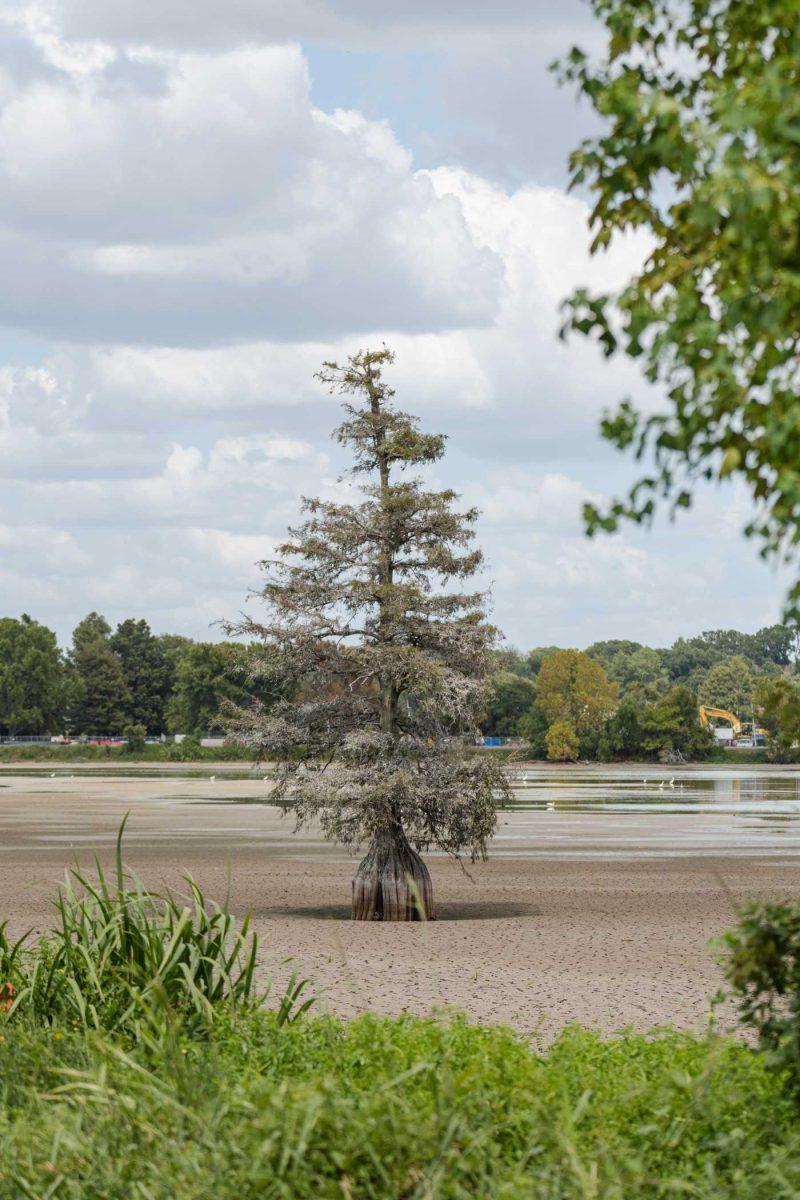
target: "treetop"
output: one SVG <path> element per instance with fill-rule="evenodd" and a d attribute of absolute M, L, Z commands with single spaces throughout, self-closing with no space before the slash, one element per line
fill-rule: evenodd
<path fill-rule="evenodd" d="M 352 474 L 369 473 L 398 464 L 400 468 L 434 462 L 443 456 L 446 439 L 445 435 L 420 433 L 418 419 L 397 409 L 392 402 L 395 392 L 383 378 L 383 368 L 394 361 L 394 353 L 385 347 L 377 351 L 363 350 L 349 357 L 343 366 L 330 360 L 315 377 L 334 393 L 360 396 L 361 404 L 343 403 L 347 417 L 332 434 L 340 444 L 351 449 L 353 455 Z"/>

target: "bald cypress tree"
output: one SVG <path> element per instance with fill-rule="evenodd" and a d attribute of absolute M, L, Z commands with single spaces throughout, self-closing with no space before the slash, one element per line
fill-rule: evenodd
<path fill-rule="evenodd" d="M 258 641 L 251 664 L 254 676 L 289 675 L 296 681 L 293 695 L 269 709 L 240 709 L 234 720 L 237 734 L 279 765 L 276 797 L 293 810 L 299 827 L 315 817 L 328 837 L 350 847 L 368 846 L 353 883 L 353 917 L 366 920 L 409 920 L 433 916 L 432 884 L 420 853 L 434 847 L 456 856 L 483 857 L 495 825 L 497 801 L 508 794 L 505 776 L 495 759 L 466 753 L 487 700 L 496 630 L 484 620 L 484 594 L 461 590 L 481 564 L 481 552 L 471 546 L 476 510 L 458 511 L 455 492 L 429 490 L 408 470 L 438 461 L 444 452 L 445 437 L 420 432 L 416 419 L 396 408 L 383 372 L 394 356 L 387 350 L 358 352 L 343 365 L 326 363 L 317 378 L 344 398 L 345 418 L 334 436 L 352 455 L 351 474 L 360 482 L 360 495 L 351 503 L 304 499 L 305 521 L 291 530 L 275 561 L 264 563 L 266 620 L 247 620 L 234 629 Z"/>

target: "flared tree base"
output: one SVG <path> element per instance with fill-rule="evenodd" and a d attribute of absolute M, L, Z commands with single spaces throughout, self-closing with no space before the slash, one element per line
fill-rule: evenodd
<path fill-rule="evenodd" d="M 354 920 L 409 921 L 434 920 L 432 881 L 428 870 L 420 856 L 410 845 L 404 835 L 375 836 L 367 854 L 359 865 L 352 886 L 352 916 Z"/>

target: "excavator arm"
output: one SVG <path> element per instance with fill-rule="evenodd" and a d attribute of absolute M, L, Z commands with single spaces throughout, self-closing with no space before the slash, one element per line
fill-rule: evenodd
<path fill-rule="evenodd" d="M 699 705 L 699 715 L 701 723 L 706 728 L 711 728 L 711 719 L 723 720 L 727 722 L 731 725 L 734 735 L 740 735 L 742 731 L 742 724 L 733 712 L 711 706 Z"/>

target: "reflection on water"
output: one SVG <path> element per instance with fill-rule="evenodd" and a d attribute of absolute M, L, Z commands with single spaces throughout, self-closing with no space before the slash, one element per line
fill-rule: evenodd
<path fill-rule="evenodd" d="M 800 772 L 789 768 L 783 771 L 768 772 L 689 767 L 667 770 L 655 769 L 643 776 L 628 769 L 563 770 L 544 768 L 534 768 L 514 772 L 511 809 L 639 814 L 714 813 L 792 821 L 800 819 Z"/>
<path fill-rule="evenodd" d="M 800 771 L 794 768 L 662 767 L 598 766 L 512 768 L 513 802 L 500 816 L 490 850 L 493 857 L 544 859 L 634 859 L 709 856 L 755 856 L 774 863 L 800 863 Z M 169 846 L 204 845 L 218 854 L 257 846 L 260 851 L 303 859 L 322 855 L 343 860 L 345 852 L 329 845 L 315 825 L 296 835 L 293 822 L 277 812 L 265 765 L 209 763 L 138 767 L 133 766 L 4 768 L 0 785 L 0 859 L 22 847 L 89 849 L 112 845 L 122 816 L 132 813 L 125 835 L 129 845 L 151 845 L 156 853 Z"/>

